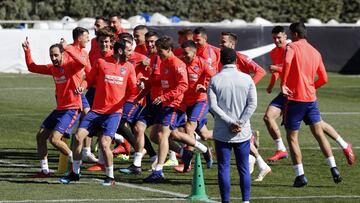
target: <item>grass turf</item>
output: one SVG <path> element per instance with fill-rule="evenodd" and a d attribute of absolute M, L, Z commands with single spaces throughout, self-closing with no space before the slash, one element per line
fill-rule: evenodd
<path fill-rule="evenodd" d="M 103 178 L 103 172 L 88 172 L 84 171 L 80 183 L 67 185 L 58 184 L 57 180 L 62 174 L 54 174 L 53 178 L 43 179 L 33 179 L 29 177 L 39 170 L 39 163 L 36 153 L 36 145 L 35 136 L 39 126 L 44 118 L 55 108 L 54 85 L 51 77 L 41 76 L 30 74 L 26 75 L 12 74 L 0 74 L 0 192 L 1 190 L 0 201 L 40 200 L 95 201 L 99 202 L 120 201 L 126 202 L 130 201 L 145 202 L 153 201 L 174 202 L 181 202 L 183 199 L 170 194 L 164 194 L 121 186 L 121 183 L 130 183 L 139 186 L 185 194 L 191 194 L 192 173 L 184 174 L 179 174 L 170 168 L 165 168 L 165 175 L 169 182 L 161 184 L 148 184 L 142 183 L 142 178 L 146 177 L 150 172 L 145 172 L 138 176 L 124 175 L 117 172 L 117 168 L 126 167 L 131 163 L 115 159 L 115 175 L 119 186 L 109 188 L 101 186 L 97 180 Z M 360 202 L 359 169 L 358 163 L 351 167 L 347 166 L 341 149 L 333 149 L 337 164 L 343 177 L 343 182 L 337 185 L 333 183 L 329 169 L 315 140 L 311 135 L 308 128 L 303 124 L 300 133 L 300 142 L 303 155 L 304 169 L 310 184 L 304 188 L 293 188 L 294 173 L 290 159 L 281 160 L 275 163 L 271 163 L 272 173 L 259 183 L 252 182 L 251 194 L 252 202 L 287 202 L 291 201 L 302 202 Z M 332 125 L 341 134 L 344 139 L 353 143 L 355 153 L 359 156 L 358 149 L 360 145 L 359 130 L 360 114 L 360 77 L 346 76 L 335 74 L 329 74 L 330 78 L 329 83 L 318 91 L 318 99 L 323 119 Z M 275 97 L 279 89 L 274 89 L 273 94 L 266 94 L 265 89 L 270 76 L 266 76 L 258 86 L 258 107 L 251 121 L 253 128 L 260 131 L 260 146 L 259 151 L 264 159 L 273 154 L 276 146 L 270 137 L 262 120 L 263 113 L 271 99 Z M 215 164 L 213 168 L 203 170 L 207 194 L 212 198 L 218 201 L 219 195 L 217 180 L 217 169 Z M 241 202 L 239 180 L 234 161 L 232 161 L 231 171 L 232 183 L 231 193 L 234 202 Z M 50 168 L 56 170 L 59 154 L 49 143 L 49 160 Z M 147 156 L 144 161 L 144 168 L 150 168 L 149 160 Z M 258 172 L 257 167 L 252 176 L 254 180 Z M 212 120 L 209 116 L 209 128 L 212 128 Z M 336 143 L 331 140 L 331 146 L 337 147 Z"/>

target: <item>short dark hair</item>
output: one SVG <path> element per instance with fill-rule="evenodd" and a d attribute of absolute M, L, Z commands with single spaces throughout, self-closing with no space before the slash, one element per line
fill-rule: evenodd
<path fill-rule="evenodd" d="M 236 45 L 237 41 L 237 35 L 235 33 L 229 32 L 222 32 L 221 35 L 224 36 L 229 36 L 229 39 L 235 43 Z"/>
<path fill-rule="evenodd" d="M 97 16 L 96 15 L 95 20 L 102 20 L 106 22 L 107 22 L 107 19 L 103 16 Z"/>
<path fill-rule="evenodd" d="M 203 27 L 198 27 L 194 29 L 193 33 L 196 34 L 201 34 L 203 36 L 207 36 L 207 33 L 205 28 Z"/>
<path fill-rule="evenodd" d="M 109 18 L 116 17 L 120 20 L 121 18 L 121 16 L 117 14 L 111 13 L 109 16 Z"/>
<path fill-rule="evenodd" d="M 223 48 L 220 53 L 220 62 L 224 65 L 229 64 L 233 64 L 236 60 L 236 51 L 234 49 L 228 48 Z"/>
<path fill-rule="evenodd" d="M 190 47 L 196 49 L 197 48 L 195 42 L 191 40 L 189 40 L 185 41 L 183 44 L 182 42 L 181 48 L 185 49 L 186 48 Z"/>
<path fill-rule="evenodd" d="M 134 32 L 138 30 L 148 30 L 148 27 L 145 25 L 138 25 L 134 28 Z"/>
<path fill-rule="evenodd" d="M 132 42 L 134 38 L 133 37 L 130 33 L 124 32 L 122 34 L 121 32 L 118 36 L 119 41 L 121 39 L 127 39 L 131 41 Z"/>
<path fill-rule="evenodd" d="M 158 47 L 160 49 L 169 50 L 167 49 L 172 49 L 173 47 L 173 39 L 170 37 L 165 35 L 165 36 L 159 38 L 155 43 L 156 47 Z"/>
<path fill-rule="evenodd" d="M 82 27 L 77 27 L 73 29 L 72 32 L 73 39 L 74 41 L 78 39 L 78 37 L 79 37 L 85 33 L 85 32 L 88 33 L 90 32 L 86 29 Z"/>
<path fill-rule="evenodd" d="M 97 32 L 97 36 L 96 40 L 97 39 L 100 37 L 110 37 L 110 41 L 113 42 L 115 38 L 115 34 L 114 33 L 110 27 L 105 27 L 103 28 L 98 30 Z"/>
<path fill-rule="evenodd" d="M 118 53 L 118 50 L 121 49 L 124 51 L 126 47 L 126 41 L 123 39 L 118 40 L 120 41 L 115 42 L 114 47 L 114 53 Z"/>
<path fill-rule="evenodd" d="M 185 28 L 183 29 L 182 29 L 178 31 L 178 35 L 182 36 L 186 36 L 193 35 L 193 31 L 189 28 Z"/>
<path fill-rule="evenodd" d="M 304 23 L 300 22 L 295 22 L 297 23 L 292 23 L 289 28 L 292 33 L 298 33 L 298 36 L 301 38 L 306 38 L 307 36 L 307 31 Z"/>
<path fill-rule="evenodd" d="M 272 34 L 279 34 L 277 33 L 285 32 L 285 28 L 282 26 L 275 26 L 272 30 Z"/>
<path fill-rule="evenodd" d="M 154 31 L 151 30 L 149 31 L 145 34 L 145 39 L 149 38 L 154 36 L 158 38 L 160 37 L 158 33 Z"/>
<path fill-rule="evenodd" d="M 51 45 L 49 49 L 49 51 L 54 48 L 58 48 L 60 51 L 60 53 L 63 53 L 64 51 L 64 49 L 62 45 L 58 43 Z"/>

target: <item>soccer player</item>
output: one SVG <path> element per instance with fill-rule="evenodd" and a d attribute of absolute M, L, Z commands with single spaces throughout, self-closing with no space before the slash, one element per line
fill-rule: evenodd
<path fill-rule="evenodd" d="M 188 28 L 181 29 L 183 30 L 178 31 L 178 43 L 179 47 L 174 49 L 173 51 L 174 55 L 181 59 L 182 59 L 183 55 L 183 50 L 181 46 L 184 42 L 189 40 L 193 40 L 193 32 L 192 30 Z"/>
<path fill-rule="evenodd" d="M 208 104 L 206 92 L 207 86 L 206 81 L 216 73 L 216 69 L 211 67 L 204 61 L 200 57 L 196 56 L 196 44 L 192 40 L 184 41 L 181 46 L 183 54 L 183 58 L 182 58 L 186 65 L 188 76 L 188 84 L 189 86 L 187 90 L 184 94 L 184 98 L 182 104 L 184 112 L 186 112 L 187 116 L 187 121 L 185 125 L 185 129 L 187 134 L 194 137 L 195 130 L 204 128 L 206 123 L 206 115 L 209 109 Z M 211 169 L 212 163 L 212 159 L 209 149 L 204 155 L 207 163 L 207 167 Z M 188 172 L 190 168 L 190 161 L 182 166 L 174 168 L 180 172 Z M 205 137 L 205 139 L 212 139 L 212 133 L 207 133 L 210 137 Z M 187 149 L 193 150 L 189 148 Z"/>
<path fill-rule="evenodd" d="M 199 142 L 195 140 L 195 138 L 179 131 L 177 129 L 185 119 L 185 114 L 180 109 L 180 105 L 184 96 L 184 93 L 188 87 L 188 78 L 185 64 L 172 53 L 172 38 L 165 36 L 160 38 L 155 42 L 157 53 L 160 57 L 162 61 L 160 69 L 160 78 L 162 90 L 162 94 L 153 100 L 153 104 L 157 105 L 162 103 L 162 122 L 157 135 L 157 139 L 159 144 L 158 155 L 158 162 L 154 170 L 151 175 L 144 179 L 144 182 L 160 182 L 164 180 L 163 167 L 169 148 L 169 138 L 171 137 L 176 140 L 198 149 L 203 153 L 207 152 L 207 147 Z M 188 158 L 188 155 L 193 153 L 183 149 L 183 161 Z"/>
<path fill-rule="evenodd" d="M 287 133 L 287 138 L 296 176 L 293 187 L 302 187 L 308 184 L 305 176 L 302 161 L 302 156 L 298 140 L 300 126 L 302 121 L 309 125 L 312 133 L 316 139 L 324 155 L 329 166 L 335 183 L 340 183 L 342 180 L 334 158 L 330 144 L 324 135 L 321 123 L 321 119 L 316 98 L 316 89 L 326 84 L 328 80 L 326 71 L 322 59 L 321 54 L 306 41 L 307 33 L 304 23 L 291 23 L 290 30 L 293 42 L 288 44 L 283 65 L 283 72 L 281 84 L 281 91 L 288 99 L 284 112 L 284 122 Z M 317 79 L 315 80 L 316 75 Z"/>
<path fill-rule="evenodd" d="M 42 171 L 34 176 L 36 178 L 45 178 L 50 176 L 49 172 L 48 161 L 47 140 L 57 149 L 62 153 L 67 156 L 72 163 L 72 152 L 65 142 L 64 143 L 61 139 L 65 133 L 71 133 L 73 125 L 79 119 L 79 113 L 82 108 L 81 96 L 74 93 L 73 88 L 80 85 L 82 83 L 84 74 L 83 67 L 78 65 L 64 50 L 61 44 L 55 44 L 50 47 L 49 51 L 52 64 L 44 65 L 38 65 L 32 60 L 30 46 L 28 39 L 26 38 L 22 45 L 25 55 L 26 63 L 29 71 L 32 72 L 41 74 L 50 75 L 53 77 L 55 84 L 55 95 L 57 106 L 55 110 L 44 120 L 36 137 L 38 154 L 41 159 L 40 164 Z"/>
<path fill-rule="evenodd" d="M 85 66 L 85 73 L 87 74 L 90 72 L 91 66 L 88 54 L 85 50 L 86 46 L 89 41 L 89 33 L 87 29 L 80 27 L 76 27 L 78 28 L 73 29 L 72 33 L 73 37 L 73 43 L 69 45 L 65 45 L 66 41 L 63 41 L 63 45 L 66 52 L 79 62 L 79 66 Z M 97 162 L 98 160 L 92 152 L 91 154 L 91 147 L 90 149 L 91 142 L 91 138 L 87 138 L 85 141 L 85 145 L 84 149 L 82 153 L 84 162 L 85 161 L 93 162 Z M 88 113 L 90 109 L 90 104 L 87 99 L 85 95 L 86 94 L 81 94 L 83 106 L 82 114 L 80 119 L 84 117 L 84 115 Z"/>
<path fill-rule="evenodd" d="M 148 54 L 148 51 L 146 45 L 145 39 L 145 35 L 148 31 L 148 30 L 147 26 L 143 25 L 139 25 L 135 27 L 133 33 L 134 39 L 136 43 L 136 46 L 134 51 L 141 54 L 146 55 Z"/>
<path fill-rule="evenodd" d="M 117 41 L 119 40 L 118 35 L 125 32 L 129 32 L 121 26 L 121 17 L 117 15 L 112 14 L 112 15 L 109 16 L 109 22 L 110 26 L 113 30 L 113 31 L 115 34 L 115 40 Z"/>
<path fill-rule="evenodd" d="M 218 181 L 222 202 L 230 202 L 230 169 L 231 151 L 234 149 L 237 167 L 240 178 L 240 187 L 242 195 L 242 201 L 246 203 L 250 201 L 250 189 L 251 185 L 250 180 L 249 161 L 250 143 L 251 133 L 250 119 L 257 106 L 257 96 L 255 84 L 249 75 L 238 71 L 235 64 L 236 60 L 236 51 L 230 48 L 223 48 L 221 51 L 221 63 L 224 64 L 220 73 L 211 78 L 208 90 L 208 95 L 210 111 L 214 113 L 214 135 L 218 165 Z"/>
<path fill-rule="evenodd" d="M 248 57 L 238 52 L 236 54 L 236 63 L 237 69 L 241 72 L 248 74 L 253 74 L 252 78 L 255 84 L 256 84 L 264 77 L 265 73 L 264 69 L 261 68 L 261 67 Z M 250 149 L 251 155 L 255 157 L 257 165 L 258 165 L 260 171 L 257 178 L 256 177 L 255 181 L 262 181 L 267 174 L 271 172 L 271 168 L 266 163 L 261 156 L 255 146 L 252 137 L 252 140 L 250 144 Z M 235 49 L 237 40 L 237 38 L 236 34 L 228 32 L 223 32 L 221 33 L 220 42 L 220 46 L 223 48 L 230 48 Z M 250 169 L 251 173 L 252 173 L 254 166 L 255 161 L 250 164 Z M 221 67 L 218 68 L 221 69 Z"/>
<path fill-rule="evenodd" d="M 211 45 L 207 43 L 207 36 L 206 29 L 202 27 L 198 27 L 194 29 L 193 34 L 193 40 L 197 46 L 197 55 L 205 60 L 207 64 L 213 68 L 218 68 L 218 67 L 220 60 L 220 49 Z"/>
<path fill-rule="evenodd" d="M 97 35 L 96 39 L 99 48 L 98 52 L 93 52 L 93 54 L 89 56 L 92 67 L 96 67 L 98 59 L 101 58 L 105 58 L 110 57 L 113 55 L 113 51 L 114 39 L 115 38 L 114 34 L 110 28 L 107 27 L 100 29 L 97 31 Z M 103 155 L 101 150 L 98 150 L 98 155 L 99 159 L 98 159 L 97 163 L 86 169 L 89 171 L 96 171 L 105 170 L 105 164 L 104 155 Z M 95 94 L 95 86 L 97 85 L 93 84 L 95 85 L 89 87 L 86 95 L 89 99 L 88 100 L 91 107 L 92 107 Z M 89 146 L 88 150 L 90 150 L 90 141 L 89 143 L 85 142 L 85 147 L 83 149 L 83 154 L 87 146 Z M 86 140 L 88 139 L 87 137 Z"/>
<path fill-rule="evenodd" d="M 125 41 L 121 41 L 114 44 L 114 55 L 110 57 L 102 58 L 98 60 L 97 66 L 93 67 L 86 80 L 85 84 L 80 85 L 76 88 L 76 92 L 80 93 L 89 85 L 96 81 L 96 89 L 94 103 L 92 109 L 85 117 L 80 124 L 75 137 L 73 171 L 66 177 L 60 179 L 61 183 L 67 184 L 73 181 L 79 181 L 80 176 L 81 154 L 82 144 L 85 137 L 94 130 L 102 129 L 102 133 L 99 137 L 101 148 L 105 158 L 106 166 L 106 177 L 103 183 L 104 186 L 114 185 L 115 183 L 113 172 L 113 155 L 110 148 L 111 143 L 121 118 L 121 109 L 126 99 L 126 90 L 132 91 L 136 86 L 136 78 L 134 68 L 127 60 L 131 50 Z"/>
<path fill-rule="evenodd" d="M 136 139 L 134 147 L 135 152 L 134 155 L 134 159 L 133 163 L 128 168 L 120 169 L 120 172 L 128 174 L 140 174 L 142 171 L 141 167 L 145 142 L 145 131 L 147 127 L 151 127 L 150 137 L 154 137 L 158 130 L 160 125 L 160 120 L 161 104 L 153 104 L 153 102 L 158 96 L 162 95 L 161 83 L 160 80 L 160 68 L 161 60 L 159 56 L 157 56 L 157 52 L 155 44 L 159 37 L 158 33 L 152 31 L 148 31 L 145 35 L 146 44 L 150 60 L 150 64 L 149 67 L 151 71 L 151 74 L 149 78 L 141 78 L 146 83 L 145 88 L 139 94 L 135 100 L 141 100 L 144 96 L 149 94 L 149 98 L 144 109 L 140 113 L 135 123 L 134 128 L 134 134 Z M 154 157 L 150 160 L 153 162 L 157 162 L 157 157 Z"/>
<path fill-rule="evenodd" d="M 92 64 L 96 62 L 96 60 L 91 62 L 92 55 L 96 55 L 100 52 L 101 52 L 99 45 L 97 41 L 98 32 L 99 30 L 104 28 L 108 26 L 107 21 L 103 16 L 97 16 L 95 19 L 94 28 L 95 36 L 91 41 L 91 48 L 89 54 L 90 61 L 92 66 L 94 66 L 94 64 Z"/>
<path fill-rule="evenodd" d="M 145 99 L 141 99 L 134 101 L 142 88 L 141 82 L 141 78 L 149 78 L 151 71 L 148 65 L 150 60 L 146 56 L 141 54 L 137 52 L 131 52 L 128 60 L 135 68 L 137 80 L 138 87 L 133 91 L 137 92 L 125 102 L 123 110 L 123 117 L 119 127 L 120 131 L 119 132 L 126 135 L 124 132 L 127 130 L 125 124 L 126 122 L 128 125 L 132 131 L 135 124 L 135 120 L 142 109 L 146 102 Z M 145 149 L 151 158 L 157 155 L 151 144 L 150 140 L 145 135 Z M 134 39 L 131 34 L 127 33 L 121 33 L 118 38 L 128 41 L 132 47 Z M 132 146 L 135 146 L 136 138 L 130 130 L 127 134 L 128 134 L 131 133 L 131 135 L 126 137 L 131 142 Z M 130 149 L 128 153 L 130 153 Z"/>
<path fill-rule="evenodd" d="M 285 98 L 280 92 L 276 99 L 275 97 L 269 105 L 265 113 L 264 121 L 271 136 L 275 142 L 277 147 L 275 154 L 267 159 L 269 161 L 276 161 L 283 158 L 287 158 L 288 154 L 284 145 L 281 137 L 281 133 L 276 123 L 276 119 L 280 117 L 282 113 L 285 103 Z M 273 88 L 276 81 L 279 77 L 282 72 L 282 67 L 284 59 L 286 47 L 287 41 L 286 43 L 287 36 L 284 27 L 280 26 L 275 26 L 272 31 L 272 36 L 274 43 L 277 46 L 269 53 L 273 63 L 269 68 L 272 74 L 270 82 L 266 90 L 269 93 L 271 93 Z M 322 120 L 321 123 L 324 133 L 337 142 L 342 149 L 349 165 L 353 165 L 355 161 L 355 155 L 352 150 L 351 144 L 347 143 L 343 139 L 336 131 L 331 125 Z"/>

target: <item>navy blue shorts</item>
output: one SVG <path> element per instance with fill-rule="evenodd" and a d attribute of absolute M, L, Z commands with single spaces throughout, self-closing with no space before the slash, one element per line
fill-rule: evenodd
<path fill-rule="evenodd" d="M 198 124 L 196 129 L 200 130 L 207 122 L 206 114 L 208 113 L 209 109 L 208 103 L 206 101 L 202 101 L 198 102 L 194 105 L 186 108 L 187 117 L 188 121 L 195 122 Z"/>
<path fill-rule="evenodd" d="M 173 107 L 164 107 L 162 110 L 162 114 L 161 119 L 162 123 L 161 124 L 165 126 L 169 126 L 171 130 L 174 130 L 181 126 L 184 126 L 186 122 L 186 114 L 182 111 Z"/>
<path fill-rule="evenodd" d="M 282 110 L 284 110 L 285 103 L 287 100 L 287 98 L 281 93 L 280 93 L 270 102 L 269 106 L 273 106 L 278 108 Z"/>
<path fill-rule="evenodd" d="M 301 121 L 304 121 L 306 125 L 312 125 L 317 123 L 321 121 L 320 111 L 319 110 L 317 101 L 311 102 L 301 102 L 288 100 L 286 103 L 283 115 L 284 115 L 284 124 L 286 129 L 293 130 L 298 130 L 300 129 Z"/>
<path fill-rule="evenodd" d="M 89 88 L 85 95 L 86 98 L 90 107 L 92 107 L 95 95 L 95 88 L 93 87 L 89 87 Z"/>
<path fill-rule="evenodd" d="M 109 136 L 113 138 L 116 132 L 120 122 L 121 118 L 121 113 L 103 114 L 101 114 L 91 111 L 89 113 L 85 115 L 79 126 L 79 128 L 83 128 L 88 130 L 89 134 L 93 134 L 97 132 L 97 130 L 102 130 L 102 134 L 106 136 Z"/>
<path fill-rule="evenodd" d="M 122 119 L 125 119 L 129 124 L 133 124 L 136 120 L 138 118 L 139 114 L 141 111 L 143 107 L 144 106 L 138 105 L 140 104 L 135 105 L 131 102 L 125 102 L 124 106 L 123 107 L 123 114 Z"/>
<path fill-rule="evenodd" d="M 67 110 L 56 110 L 52 111 L 49 115 L 43 122 L 40 127 L 45 129 L 58 131 L 62 134 L 71 134 L 73 129 L 74 124 L 78 121 L 80 117 L 79 110 L 75 109 L 71 109 Z"/>
<path fill-rule="evenodd" d="M 88 108 L 90 108 L 90 105 L 85 95 L 83 94 L 81 94 L 82 103 L 83 109 Z"/>
<path fill-rule="evenodd" d="M 161 104 L 157 105 L 155 105 L 150 102 L 148 103 L 147 103 L 145 107 L 140 113 L 137 119 L 137 121 L 139 121 L 147 125 L 148 127 L 153 125 L 156 124 L 161 124 L 161 120 L 162 106 Z"/>

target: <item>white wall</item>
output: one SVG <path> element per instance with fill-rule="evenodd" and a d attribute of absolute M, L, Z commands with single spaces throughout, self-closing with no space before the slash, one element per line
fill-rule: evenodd
<path fill-rule="evenodd" d="M 21 45 L 27 35 L 30 45 L 33 59 L 35 63 L 40 64 L 46 64 L 51 63 L 49 56 L 49 48 L 51 45 L 59 42 L 61 38 L 64 38 L 68 43 L 72 43 L 72 30 L 44 30 L 26 29 L 22 30 L 16 29 L 2 29 L 0 32 L 0 72 L 13 73 L 28 73 L 25 61 L 24 54 L 23 50 Z M 94 34 L 93 30 L 90 30 L 90 39 L 94 38 Z M 90 50 L 90 41 L 87 46 L 87 50 Z"/>

